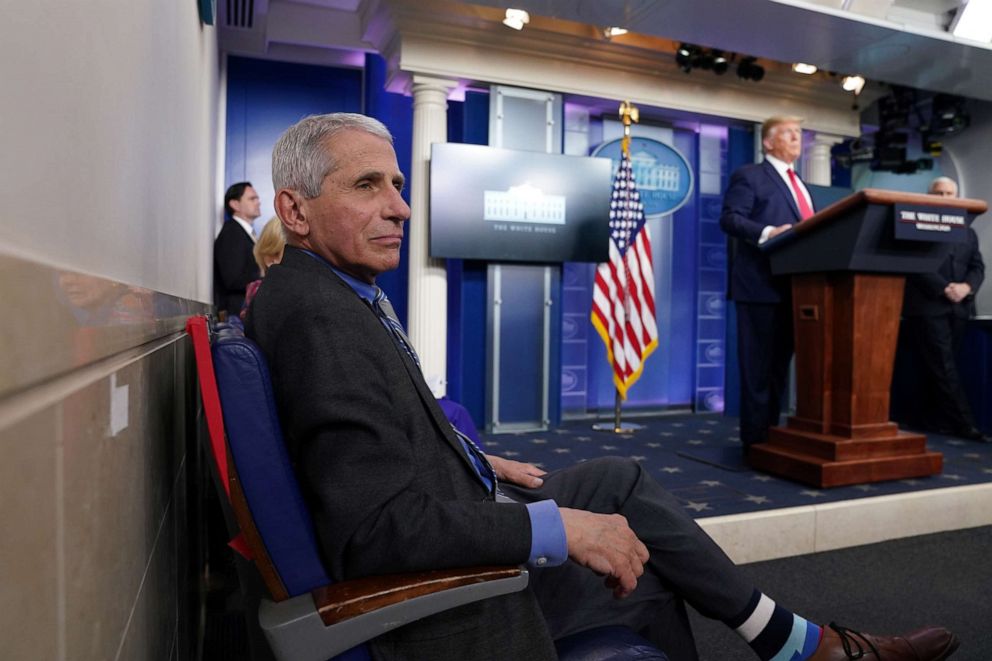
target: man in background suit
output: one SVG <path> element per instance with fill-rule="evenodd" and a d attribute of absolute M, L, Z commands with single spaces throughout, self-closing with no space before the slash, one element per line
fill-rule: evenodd
<path fill-rule="evenodd" d="M 684 603 L 735 628 L 761 659 L 783 658 L 820 661 L 850 658 L 844 650 L 877 647 L 887 659 L 943 659 L 958 646 L 955 637 L 942 628 L 927 628 L 897 639 L 863 636 L 840 627 L 822 628 L 794 615 L 755 589 L 673 498 L 632 460 L 608 457 L 549 474 L 530 464 L 487 455 L 449 424 L 420 372 L 418 357 L 374 279 L 382 272 L 398 267 L 404 226 L 411 213 L 401 194 L 404 183 L 387 128 L 366 116 L 341 113 L 306 118 L 286 131 L 275 145 L 273 156 L 275 206 L 289 241 L 282 261 L 268 272 L 249 311 L 245 329 L 266 355 L 285 438 L 311 509 L 324 562 L 334 580 L 387 573 L 494 564 L 529 564 L 532 568 L 529 588 L 422 619 L 373 639 L 370 644 L 377 659 L 554 659 L 554 639 L 605 624 L 623 624 L 649 637 L 675 661 L 697 659 Z"/>
<path fill-rule="evenodd" d="M 226 219 L 214 243 L 214 296 L 218 313 L 224 312 L 237 317 L 243 304 L 247 285 L 261 276 L 253 255 L 255 240 L 252 222 L 260 216 L 260 198 L 250 182 L 239 182 L 229 187 L 225 194 L 224 202 Z"/>
<path fill-rule="evenodd" d="M 761 134 L 765 159 L 760 163 L 742 166 L 732 174 L 724 199 L 720 223 L 724 232 L 734 239 L 730 294 L 736 305 L 740 383 L 740 437 L 746 455 L 750 445 L 767 441 L 768 429 L 778 423 L 787 384 L 789 367 L 794 347 L 790 281 L 788 277 L 775 277 L 771 274 L 769 258 L 758 247 L 813 214 L 813 202 L 806 187 L 794 172 L 793 165 L 801 154 L 802 136 L 799 117 L 778 116 L 767 119 L 762 125 Z"/>
<path fill-rule="evenodd" d="M 915 274 L 907 276 L 903 307 L 903 337 L 906 341 L 905 349 L 912 352 L 912 360 L 919 368 L 913 377 L 918 395 L 912 403 L 917 419 L 908 421 L 917 426 L 975 441 L 992 442 L 978 429 L 959 378 L 956 359 L 969 319 L 975 315 L 974 296 L 984 279 L 984 265 L 975 231 L 968 226 L 965 242 L 951 244 L 949 253 L 935 273 Z M 956 197 L 958 193 L 957 183 L 946 177 L 939 177 L 931 183 L 927 193 L 948 197 Z"/>

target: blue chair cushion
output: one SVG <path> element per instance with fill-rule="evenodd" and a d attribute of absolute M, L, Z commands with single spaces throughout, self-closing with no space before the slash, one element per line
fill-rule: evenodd
<path fill-rule="evenodd" d="M 229 445 L 245 496 L 261 538 L 290 596 L 297 596 L 331 582 L 321 562 L 311 518 L 298 484 L 281 432 L 265 358 L 254 343 L 233 329 L 218 333 L 211 350 Z"/>

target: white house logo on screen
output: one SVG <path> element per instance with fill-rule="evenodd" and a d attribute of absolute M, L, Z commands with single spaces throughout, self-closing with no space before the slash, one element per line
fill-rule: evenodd
<path fill-rule="evenodd" d="M 686 158 L 674 147 L 653 139 L 638 137 L 632 137 L 630 146 L 632 166 L 636 185 L 647 216 L 658 216 L 672 213 L 680 208 L 690 200 L 693 190 L 693 173 Z M 620 160 L 620 138 L 602 144 L 593 151 L 592 156 L 612 158 L 613 163 L 613 175 L 616 176 Z"/>
<path fill-rule="evenodd" d="M 677 192 L 681 189 L 682 169 L 675 165 L 659 164 L 654 156 L 646 151 L 641 151 L 631 156 L 631 161 L 639 191 L 643 192 L 652 191 L 666 191 Z"/>
<path fill-rule="evenodd" d="M 546 194 L 528 182 L 518 186 L 512 186 L 506 191 L 484 191 L 484 217 L 485 221 L 539 223 L 543 224 L 564 225 L 566 221 L 566 196 Z"/>

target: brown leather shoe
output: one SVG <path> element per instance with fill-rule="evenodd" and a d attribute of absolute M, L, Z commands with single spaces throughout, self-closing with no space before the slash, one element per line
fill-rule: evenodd
<path fill-rule="evenodd" d="M 829 626 L 824 628 L 821 641 L 810 661 L 843 661 L 859 659 L 889 661 L 941 661 L 950 657 L 959 645 L 959 641 L 955 635 L 942 627 L 925 627 L 901 636 L 887 637 L 859 633 L 831 622 Z"/>

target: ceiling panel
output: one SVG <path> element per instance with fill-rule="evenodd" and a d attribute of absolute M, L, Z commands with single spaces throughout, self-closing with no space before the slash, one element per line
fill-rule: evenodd
<path fill-rule="evenodd" d="M 992 101 L 992 45 L 958 40 L 946 32 L 854 14 L 833 7 L 806 2 L 778 0 L 629 0 L 610 2 L 599 0 L 513 0 L 513 6 L 541 15 L 599 26 L 617 25 L 642 33 L 787 62 L 804 61 L 841 74 L 860 73 L 869 79 Z M 504 8 L 509 3 L 499 0 L 474 0 L 470 3 Z M 947 2 L 942 0 L 934 11 L 946 10 Z"/>

